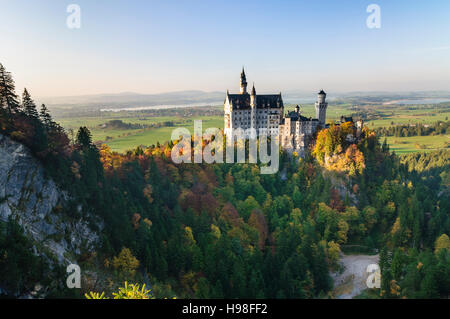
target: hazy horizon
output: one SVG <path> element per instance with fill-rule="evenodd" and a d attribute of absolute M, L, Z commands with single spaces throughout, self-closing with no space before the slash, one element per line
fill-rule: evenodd
<path fill-rule="evenodd" d="M 125 91 L 123 92 L 107 92 L 88 94 L 66 95 L 57 95 L 35 96 L 38 98 L 55 98 L 91 96 L 104 96 L 137 95 L 165 95 L 188 92 L 200 92 L 209 94 L 214 93 L 226 94 L 226 91 L 205 91 L 198 89 L 192 89 L 190 90 L 168 91 L 155 92 L 153 93 Z M 393 90 L 375 90 L 371 91 L 335 91 L 333 92 L 340 95 L 359 94 L 390 94 L 395 93 L 399 94 L 418 93 L 441 93 L 450 94 L 450 90 L 414 90 L 410 91 L 406 90 L 405 91 Z M 310 94 L 316 96 L 317 91 L 291 90 L 282 90 L 281 93 L 290 94 Z M 272 93 L 275 91 L 268 90 L 264 90 L 256 93 L 263 93 L 265 94 Z M 230 89 L 230 93 L 238 93 L 238 90 L 231 91 Z M 279 91 L 274 93 L 280 93 Z"/>
<path fill-rule="evenodd" d="M 34 97 L 54 97 L 132 93 L 145 94 L 160 94 L 184 91 L 223 92 L 237 92 L 241 67 L 245 66 L 249 85 L 255 82 L 257 92 L 283 92 L 298 91 L 316 93 L 320 88 L 337 93 L 366 92 L 393 92 L 448 91 L 450 80 L 450 26 L 447 21 L 450 3 L 439 1 L 348 1 L 252 1 L 242 2 L 176 1 L 75 1 L 81 7 L 81 29 L 69 29 L 66 24 L 68 6 L 72 1 L 45 0 L 37 2 L 0 0 L 0 29 L 4 36 L 0 49 L 0 62 L 13 74 L 19 94 L 26 86 Z M 381 29 L 367 28 L 367 6 L 373 2 L 381 7 Z"/>

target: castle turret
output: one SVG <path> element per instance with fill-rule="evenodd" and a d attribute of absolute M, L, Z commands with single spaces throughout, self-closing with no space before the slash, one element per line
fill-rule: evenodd
<path fill-rule="evenodd" d="M 257 108 L 256 102 L 257 104 L 256 98 L 257 100 L 256 94 L 256 90 L 253 82 L 253 86 L 251 92 L 250 98 L 251 114 L 251 129 L 255 129 L 255 131 L 257 127 L 256 118 L 256 106 Z"/>
<path fill-rule="evenodd" d="M 242 94 L 246 94 L 247 92 L 247 84 L 245 72 L 243 67 L 241 74 L 240 85 L 240 93 Z"/>
<path fill-rule="evenodd" d="M 322 89 L 318 94 L 318 99 L 316 103 L 315 104 L 316 113 L 316 117 L 319 121 L 319 125 L 324 126 L 326 121 L 326 112 L 328 104 L 326 101 L 326 94 Z"/>

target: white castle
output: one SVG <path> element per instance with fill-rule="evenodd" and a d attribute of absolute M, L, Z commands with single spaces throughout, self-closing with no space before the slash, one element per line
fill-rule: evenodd
<path fill-rule="evenodd" d="M 303 156 L 305 149 L 310 142 L 318 127 L 325 127 L 327 105 L 326 98 L 326 94 L 322 89 L 318 94 L 318 99 L 315 104 L 316 112 L 316 118 L 314 119 L 302 116 L 298 105 L 294 111 L 284 115 L 284 106 L 281 94 L 263 95 L 257 95 L 254 85 L 250 94 L 247 91 L 247 82 L 244 68 L 241 74 L 239 94 L 230 94 L 227 90 L 224 106 L 224 132 L 227 137 L 232 137 L 237 130 L 241 129 L 245 131 L 249 129 L 254 129 L 257 135 L 279 135 L 281 147 L 289 153 L 296 152 L 301 156 Z"/>
<path fill-rule="evenodd" d="M 279 135 L 279 127 L 284 111 L 284 107 L 281 94 L 265 95 L 257 95 L 254 85 L 250 94 L 247 91 L 247 83 L 244 68 L 241 73 L 240 86 L 240 94 L 230 94 L 227 90 L 224 106 L 224 133 L 228 136 L 233 136 L 233 132 L 239 128 L 244 130 L 251 129 L 255 129 L 257 134 Z"/>

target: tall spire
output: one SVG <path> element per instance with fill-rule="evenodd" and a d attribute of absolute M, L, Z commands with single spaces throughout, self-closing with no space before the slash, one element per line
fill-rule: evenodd
<path fill-rule="evenodd" d="M 253 83 L 253 87 L 252 88 L 251 95 L 256 96 L 256 92 L 254 82 Z"/>
<path fill-rule="evenodd" d="M 242 94 L 246 94 L 247 92 L 247 84 L 245 72 L 243 67 L 241 74 L 240 85 L 240 93 Z"/>

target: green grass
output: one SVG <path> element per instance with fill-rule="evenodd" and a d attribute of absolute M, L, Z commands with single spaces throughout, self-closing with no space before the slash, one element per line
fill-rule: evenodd
<path fill-rule="evenodd" d="M 433 136 L 423 136 L 401 137 L 387 137 L 387 141 L 389 145 L 391 151 L 394 151 L 398 154 L 413 153 L 411 152 L 426 151 L 424 152 L 431 151 L 450 147 L 449 146 L 450 140 L 450 135 L 437 135 Z"/>
<path fill-rule="evenodd" d="M 148 146 L 155 144 L 158 142 L 163 143 L 169 141 L 173 130 L 178 127 L 184 127 L 190 130 L 193 135 L 194 120 L 202 120 L 203 130 L 207 128 L 215 127 L 220 129 L 223 128 L 223 117 L 219 116 L 207 116 L 189 119 L 180 117 L 131 117 L 109 116 L 107 117 L 93 117 L 65 118 L 57 121 L 67 130 L 73 129 L 76 132 L 80 126 L 86 126 L 91 131 L 94 142 L 102 141 L 109 145 L 113 151 L 123 152 L 134 148 L 141 145 Z M 126 123 L 136 123 L 146 125 L 170 121 L 175 123 L 174 127 L 149 128 L 141 129 L 122 129 L 102 128 L 101 125 L 113 119 L 119 119 Z M 113 138 L 107 141 L 107 137 Z"/>
<path fill-rule="evenodd" d="M 437 106 L 407 106 L 409 107 L 401 106 L 378 106 L 374 109 L 380 114 L 380 118 L 369 121 L 366 123 L 370 128 L 383 127 L 388 127 L 392 125 L 402 125 L 422 123 L 423 124 L 431 124 L 440 121 L 447 121 L 450 116 L 450 107 L 443 105 Z"/>
<path fill-rule="evenodd" d="M 156 142 L 164 143 L 171 140 L 171 136 L 174 129 L 178 127 L 184 127 L 188 129 L 193 136 L 194 130 L 194 120 L 187 120 L 175 127 L 169 127 L 157 128 L 139 132 L 129 136 L 118 138 L 106 143 L 110 146 L 113 151 L 119 151 L 121 152 L 140 145 L 149 146 L 158 143 Z M 195 119 L 198 120 L 202 120 L 203 131 L 207 128 L 223 128 L 223 117 L 206 117 Z"/>

